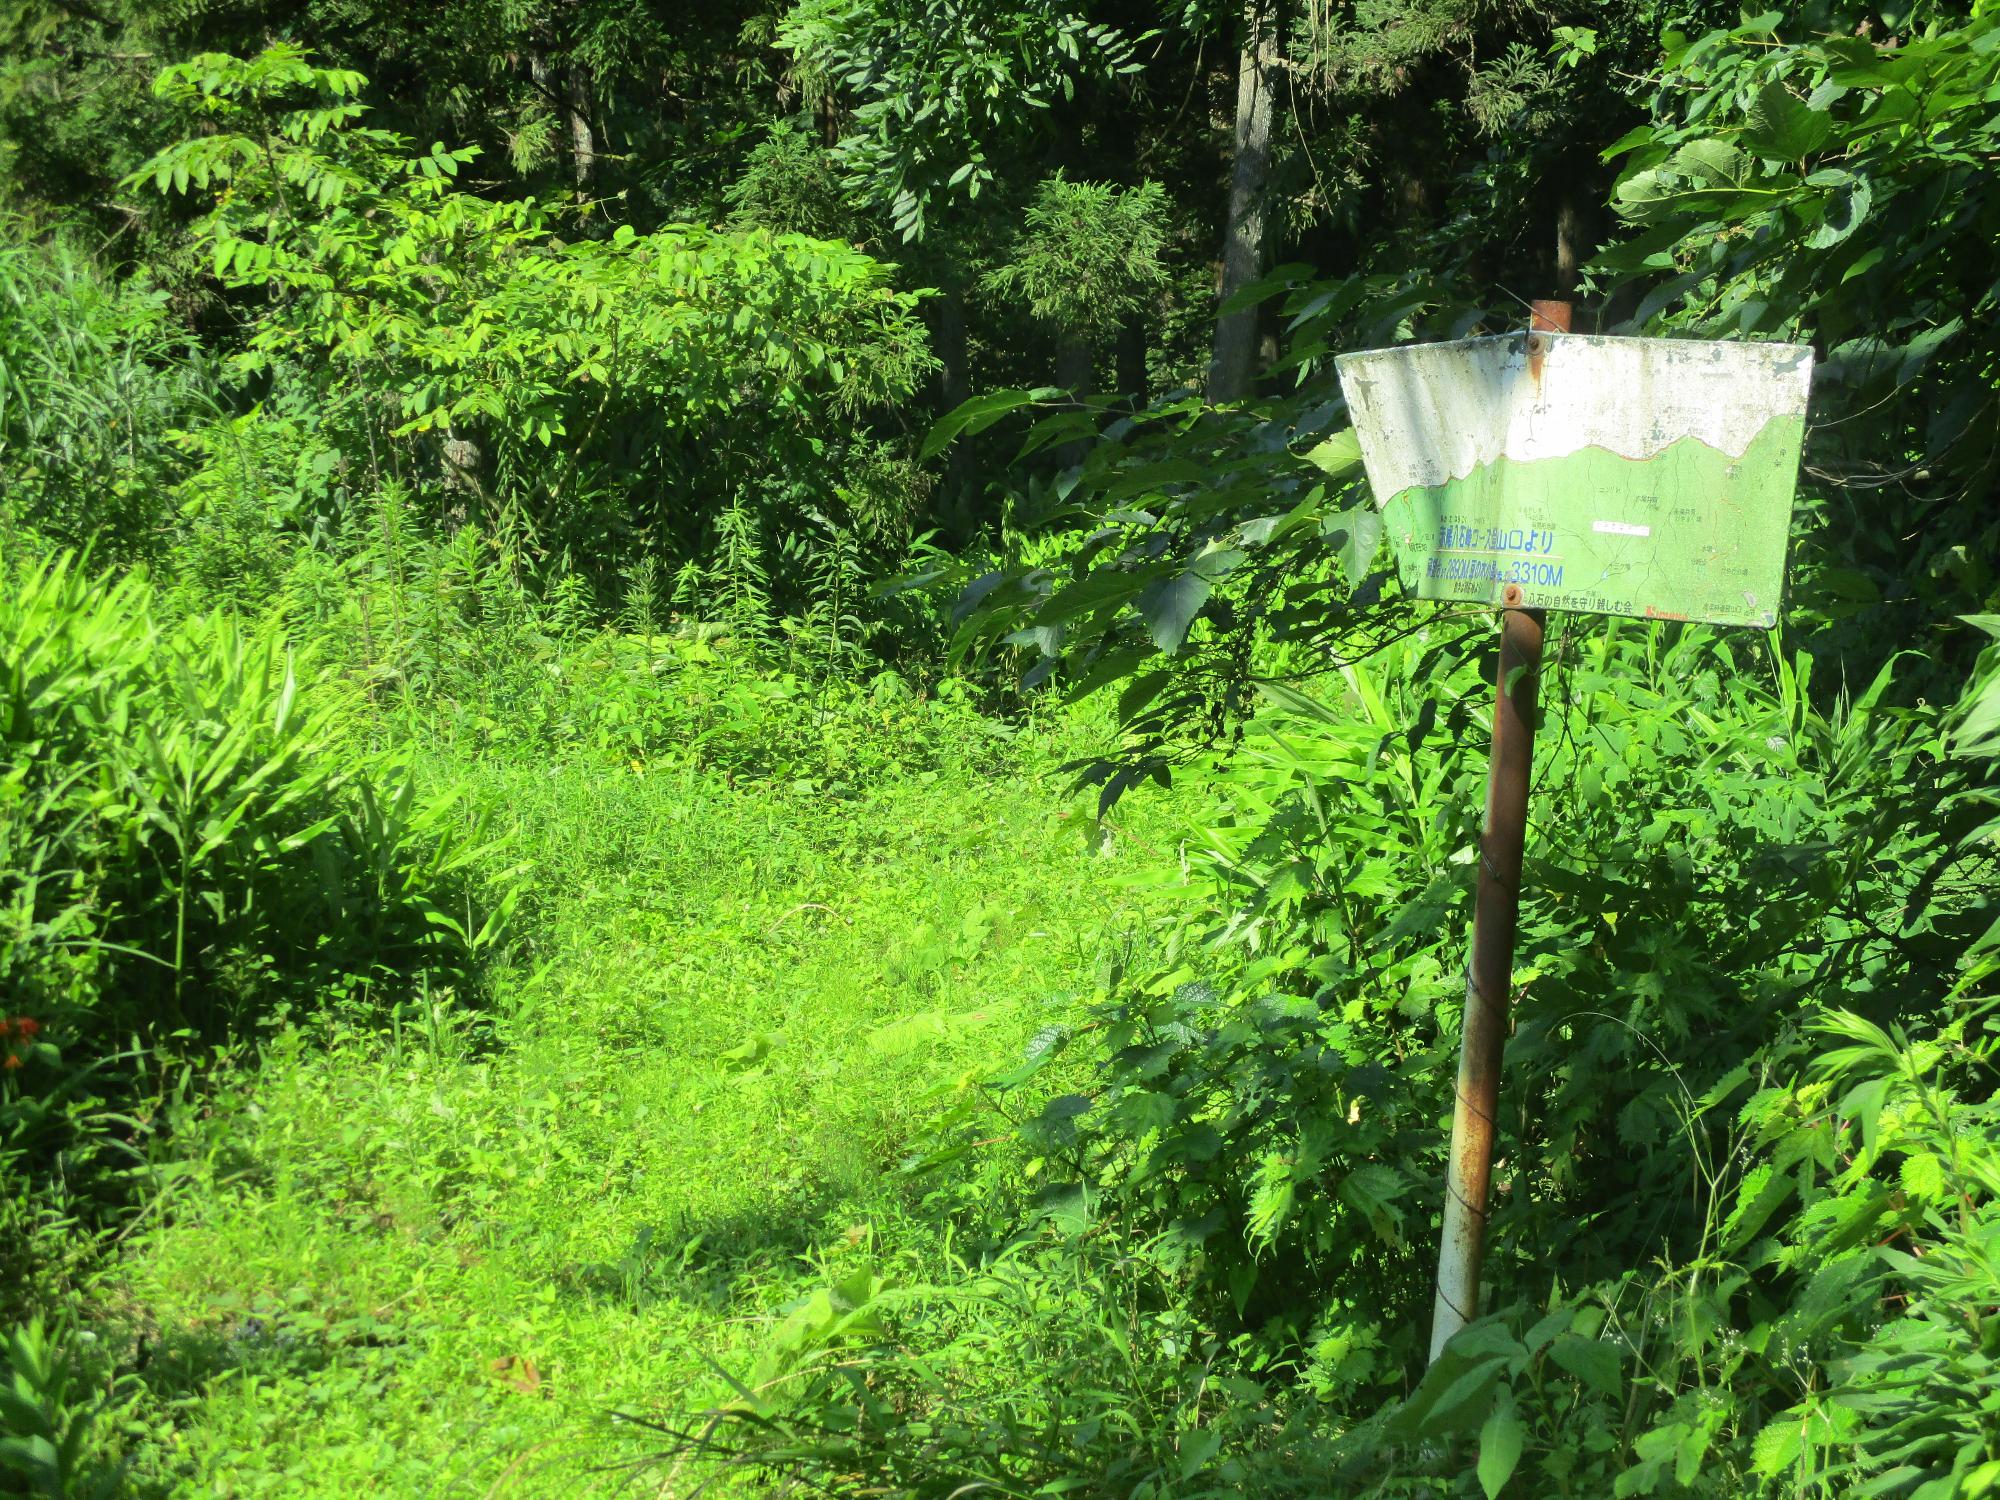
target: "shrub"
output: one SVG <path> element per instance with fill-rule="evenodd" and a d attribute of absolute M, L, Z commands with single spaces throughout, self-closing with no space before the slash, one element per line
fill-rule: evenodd
<path fill-rule="evenodd" d="M 340 1003 L 391 1004 L 416 986 L 468 996 L 515 899 L 477 817 L 453 788 L 420 789 L 402 758 L 360 744 L 344 717 L 345 694 L 292 654 L 272 630 L 249 630 L 220 615 L 162 626 L 143 576 L 94 576 L 67 554 L 34 566 L 0 564 L 9 581 L 0 605 L 0 980 L 10 1044 L 0 1068 L 0 1170 L 10 1215 L 34 1219 L 116 1203 L 110 1146 L 140 1151 L 180 1059 L 196 1044 L 227 1044 L 304 1008 Z M 49 1191 L 29 1196 L 17 1190 L 33 1178 Z"/>
<path fill-rule="evenodd" d="M 687 225 L 589 238 L 563 210 L 528 199 L 493 201 L 455 186 L 475 148 L 418 150 L 403 136 L 359 125 L 361 76 L 312 65 L 301 50 L 282 43 L 248 60 L 207 53 L 162 72 L 160 94 L 200 113 L 213 128 L 168 147 L 129 180 L 212 200 L 196 228 L 220 282 L 260 308 L 235 363 L 244 373 L 303 380 L 323 397 L 325 432 L 378 483 L 407 474 L 432 475 L 434 508 L 514 530 L 551 569 L 587 577 L 605 604 L 618 574 L 650 557 L 698 558 L 720 540 L 721 518 L 735 513 L 760 551 L 810 524 L 810 510 L 840 511 L 847 466 L 875 468 L 882 441 L 867 429 L 933 369 L 913 293 L 893 289 L 888 268 L 845 243 L 759 229 L 725 231 Z"/>

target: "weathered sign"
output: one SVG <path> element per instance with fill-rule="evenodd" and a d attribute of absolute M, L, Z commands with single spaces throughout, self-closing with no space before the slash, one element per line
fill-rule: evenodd
<path fill-rule="evenodd" d="M 1407 592 L 1424 598 L 1770 627 L 1776 623 L 1813 358 L 1806 346 L 1603 337 L 1533 332 L 1348 354 L 1336 361 L 1364 459 Z"/>

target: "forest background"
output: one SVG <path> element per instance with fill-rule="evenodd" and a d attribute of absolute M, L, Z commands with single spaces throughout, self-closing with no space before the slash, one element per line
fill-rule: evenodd
<path fill-rule="evenodd" d="M 31 1494 L 798 1492 L 911 1495 L 1985 1495 L 2000 1488 L 2000 1161 L 1991 1016 L 2000 931 L 2000 505 L 1995 504 L 2000 6 L 1407 0 L 812 0 L 766 3 L 5 0 L 0 20 L 0 1203 L 0 1484 Z M 1338 350 L 1518 327 L 1530 297 L 1575 299 L 1580 330 L 1811 341 L 1820 355 L 1782 627 L 1767 634 L 1586 617 L 1553 620 L 1483 1317 L 1426 1371 L 1425 1337 L 1492 680 L 1492 618 L 1399 596 L 1330 366 Z"/>

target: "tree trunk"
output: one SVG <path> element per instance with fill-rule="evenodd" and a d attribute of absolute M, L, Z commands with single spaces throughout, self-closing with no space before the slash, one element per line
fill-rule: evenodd
<path fill-rule="evenodd" d="M 941 415 L 954 409 L 970 397 L 969 355 L 965 301 L 963 291 L 947 285 L 938 296 L 924 303 L 934 353 L 939 363 L 936 375 L 937 412 Z M 946 451 L 946 479 L 951 490 L 962 498 L 973 482 L 969 443 L 961 441 L 951 444 Z"/>
<path fill-rule="evenodd" d="M 950 412 L 969 397 L 969 360 L 964 295 L 959 290 L 947 288 L 924 305 L 929 313 L 934 352 L 939 362 L 937 374 L 939 412 Z"/>
<path fill-rule="evenodd" d="M 571 137 L 575 185 L 580 193 L 588 193 L 594 175 L 596 144 L 590 121 L 590 94 L 588 70 L 583 63 L 572 60 L 566 70 L 566 110 Z"/>
<path fill-rule="evenodd" d="M 551 80 L 551 69 L 546 57 L 539 49 L 529 53 L 528 58 L 530 77 L 538 93 L 542 95 L 544 101 L 553 104 L 555 100 L 555 95 Z"/>
<path fill-rule="evenodd" d="M 494 502 L 485 481 L 486 460 L 481 445 L 470 432 L 446 424 L 440 449 L 444 489 L 470 495 L 477 502 L 482 519 L 491 517 Z"/>
<path fill-rule="evenodd" d="M 1068 332 L 1058 333 L 1056 356 L 1055 384 L 1061 387 L 1081 394 L 1086 392 L 1094 379 L 1095 371 L 1094 348 L 1086 336 Z"/>
<path fill-rule="evenodd" d="M 1147 328 L 1144 312 L 1133 312 L 1124 318 L 1117 333 L 1116 354 L 1117 390 L 1137 407 L 1145 406 L 1149 396 Z"/>
<path fill-rule="evenodd" d="M 1087 394 L 1095 379 L 1095 349 L 1087 336 L 1065 330 L 1057 333 L 1055 385 L 1079 395 Z M 1055 451 L 1057 461 L 1063 468 L 1081 463 L 1087 451 L 1088 443 L 1082 440 L 1061 444 Z"/>
<path fill-rule="evenodd" d="M 1225 304 L 1237 291 L 1255 282 L 1266 270 L 1265 192 L 1270 162 L 1273 87 L 1278 63 L 1278 20 L 1273 0 L 1246 0 L 1244 45 L 1240 54 L 1234 148 L 1220 296 Z M 1218 315 L 1207 393 L 1212 402 L 1238 401 L 1249 394 L 1257 351 L 1258 310 L 1250 307 Z"/>
<path fill-rule="evenodd" d="M 1557 297 L 1567 299 L 1574 295 L 1580 282 L 1580 267 L 1593 249 L 1590 216 L 1580 193 L 1572 188 L 1564 190 L 1559 200 L 1556 225 L 1555 292 Z"/>

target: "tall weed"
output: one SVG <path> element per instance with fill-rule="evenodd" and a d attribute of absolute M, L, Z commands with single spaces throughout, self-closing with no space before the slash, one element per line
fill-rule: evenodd
<path fill-rule="evenodd" d="M 47 536 L 60 546 L 92 546 L 100 557 L 144 557 L 156 551 L 172 518 L 167 502 L 173 480 L 186 468 L 167 435 L 215 408 L 217 383 L 196 345 L 173 325 L 166 295 L 140 280 L 117 282 L 61 236 L 31 240 L 18 222 L 0 222 L 0 532 L 17 550 L 31 535 Z"/>

